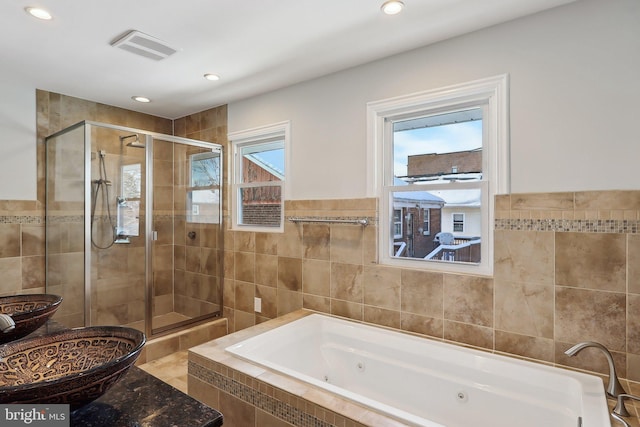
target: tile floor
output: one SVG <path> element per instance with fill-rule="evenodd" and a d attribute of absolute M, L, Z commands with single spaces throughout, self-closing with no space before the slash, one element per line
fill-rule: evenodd
<path fill-rule="evenodd" d="M 187 394 L 187 369 L 188 355 L 187 350 L 184 350 L 173 353 L 161 358 L 139 365 L 139 367 L 154 376 L 169 384 Z"/>

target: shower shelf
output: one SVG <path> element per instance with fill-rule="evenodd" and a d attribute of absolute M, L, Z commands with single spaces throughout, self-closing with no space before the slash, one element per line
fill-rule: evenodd
<path fill-rule="evenodd" d="M 288 220 L 295 223 L 309 222 L 318 223 L 330 223 L 351 224 L 365 226 L 369 225 L 370 221 L 366 218 L 356 219 L 332 219 L 310 218 L 293 217 Z"/>

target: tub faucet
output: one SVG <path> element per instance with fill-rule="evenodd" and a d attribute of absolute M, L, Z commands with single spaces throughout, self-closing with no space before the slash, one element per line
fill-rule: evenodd
<path fill-rule="evenodd" d="M 7 333 L 15 329 L 15 323 L 11 316 L 6 314 L 0 314 L 0 331 L 3 333 Z"/>
<path fill-rule="evenodd" d="M 616 413 L 622 416 L 629 416 L 629 413 L 624 405 L 623 399 L 617 399 L 621 395 L 627 395 L 627 393 L 619 381 L 617 375 L 613 358 L 608 349 L 601 344 L 596 342 L 586 341 L 588 342 L 582 342 L 577 344 L 565 351 L 565 354 L 572 356 L 576 355 L 582 350 L 588 347 L 596 348 L 602 351 L 606 356 L 609 367 L 609 377 L 606 389 L 607 394 L 611 397 L 618 400 L 618 405 L 616 405 Z"/>
<path fill-rule="evenodd" d="M 613 418 L 621 422 L 626 427 L 630 427 L 630 425 L 622 418 L 619 416 L 626 416 L 622 412 L 627 410 L 624 406 L 624 400 L 627 399 L 631 400 L 640 401 L 640 397 L 628 394 L 623 393 L 618 396 L 615 408 L 614 409 L 612 415 Z"/>

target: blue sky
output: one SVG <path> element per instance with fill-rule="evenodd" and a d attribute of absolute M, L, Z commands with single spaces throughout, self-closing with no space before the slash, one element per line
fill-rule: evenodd
<path fill-rule="evenodd" d="M 437 153 L 438 154 L 482 148 L 482 120 L 466 122 L 395 132 L 394 137 L 394 176 L 406 176 L 407 172 L 408 155 Z"/>
<path fill-rule="evenodd" d="M 283 174 L 285 173 L 284 157 L 284 150 L 282 147 L 281 149 L 271 150 L 252 153 L 255 157 L 257 157 L 264 162 L 270 165 L 276 169 Z"/>

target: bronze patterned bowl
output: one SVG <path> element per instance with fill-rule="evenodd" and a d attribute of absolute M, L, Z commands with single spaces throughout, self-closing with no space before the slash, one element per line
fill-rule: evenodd
<path fill-rule="evenodd" d="M 5 333 L 0 333 L 0 344 L 12 341 L 23 337 L 29 334 L 45 324 L 48 319 L 54 314 L 59 307 L 62 301 L 62 297 L 56 295 L 46 294 L 31 294 L 29 295 L 19 295 L 0 297 L 0 313 L 9 315 L 15 323 L 15 329 Z"/>
<path fill-rule="evenodd" d="M 38 337 L 11 342 L 0 346 L 0 403 L 5 404 L 11 403 L 68 404 L 74 410 L 89 403 L 102 395 L 125 374 L 137 359 L 146 341 L 144 333 L 132 328 L 115 326 L 96 326 L 65 330 Z"/>

